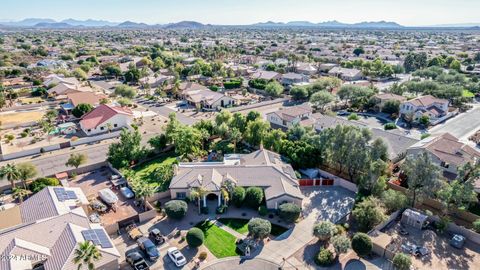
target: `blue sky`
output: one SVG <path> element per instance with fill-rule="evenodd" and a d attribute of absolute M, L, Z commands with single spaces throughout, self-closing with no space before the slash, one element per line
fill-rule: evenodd
<path fill-rule="evenodd" d="M 403 25 L 412 26 L 454 23 L 479 23 L 480 0 L 75 0 L 1 0 L 0 21 L 19 20 L 25 18 L 52 18 L 58 20 L 70 18 L 79 19 L 103 19 L 118 22 L 129 20 L 138 22 L 155 23 L 162 23 L 175 22 L 183 20 L 195 20 L 203 23 L 222 24 L 247 24 L 263 21 L 282 21 L 305 20 L 316 22 L 331 20 L 336 20 L 349 23 L 353 22 L 382 20 L 395 21 Z"/>

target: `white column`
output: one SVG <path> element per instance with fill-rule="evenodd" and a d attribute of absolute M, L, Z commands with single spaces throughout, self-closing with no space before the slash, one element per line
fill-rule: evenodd
<path fill-rule="evenodd" d="M 221 193 L 218 197 L 218 206 L 222 205 L 221 204 Z"/>
<path fill-rule="evenodd" d="M 206 207 L 206 196 L 203 196 L 203 207 Z"/>

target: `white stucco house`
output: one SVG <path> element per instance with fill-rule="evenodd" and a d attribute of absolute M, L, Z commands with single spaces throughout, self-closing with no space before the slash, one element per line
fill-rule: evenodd
<path fill-rule="evenodd" d="M 116 130 L 130 126 L 134 118 L 134 114 L 130 109 L 123 107 L 119 107 L 102 104 L 90 112 L 84 115 L 80 123 L 80 127 L 84 133 L 90 136 L 108 132 L 114 130 Z"/>
<path fill-rule="evenodd" d="M 229 107 L 235 105 L 235 100 L 229 96 L 222 93 L 213 91 L 202 85 L 195 83 L 187 82 L 189 83 L 183 83 L 179 86 L 182 91 L 182 98 L 190 104 L 203 109 L 208 110 L 217 110 L 223 107 Z"/>
<path fill-rule="evenodd" d="M 312 114 L 312 110 L 309 106 L 301 105 L 299 106 L 295 106 L 277 111 L 273 112 L 267 114 L 267 120 L 273 128 L 280 128 L 287 129 L 292 127 L 297 124 L 303 125 L 302 123 L 306 124 L 310 123 L 312 126 L 314 122 L 311 118 Z"/>
<path fill-rule="evenodd" d="M 264 191 L 266 206 L 269 209 L 277 209 L 280 204 L 288 202 L 293 203 L 301 207 L 303 196 L 299 188 L 298 180 L 292 167 L 288 164 L 284 162 L 279 154 L 267 150 L 261 149 L 249 154 L 242 155 L 236 154 L 225 156 L 224 161 L 218 162 L 180 163 L 175 169 L 173 178 L 170 184 L 170 194 L 172 199 L 185 199 L 190 196 L 190 192 L 196 188 L 203 188 L 209 192 L 202 198 L 203 206 L 206 206 L 207 199 L 213 199 L 219 207 L 224 202 L 221 190 L 224 185 L 229 185 L 246 187 L 261 187 Z"/>
<path fill-rule="evenodd" d="M 425 96 L 419 97 L 414 99 L 403 102 L 400 107 L 400 116 L 406 120 L 414 122 L 418 122 L 422 116 L 426 116 L 429 118 L 430 124 L 435 124 L 442 120 L 448 118 L 449 114 L 449 100 L 436 98 L 430 95 Z"/>

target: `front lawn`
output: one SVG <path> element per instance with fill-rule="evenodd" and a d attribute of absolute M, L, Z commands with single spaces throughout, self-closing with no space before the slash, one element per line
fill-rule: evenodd
<path fill-rule="evenodd" d="M 164 165 L 171 165 L 175 163 L 176 157 L 174 152 L 168 152 L 152 160 L 138 165 L 132 168 L 138 177 L 157 187 L 161 186 L 164 187 L 166 186 L 168 189 L 168 183 L 159 183 L 159 179 L 155 179 L 153 172 L 158 168 Z M 159 191 L 164 191 L 163 189 Z"/>
<path fill-rule="evenodd" d="M 204 244 L 210 251 L 215 257 L 220 258 L 236 256 L 240 255 L 236 251 L 236 238 L 224 230 L 218 227 L 209 221 L 205 221 L 196 225 L 195 227 L 200 228 L 204 233 L 205 237 Z"/>
<path fill-rule="evenodd" d="M 218 221 L 223 224 L 238 232 L 239 233 L 246 235 L 248 234 L 248 224 L 249 220 L 247 219 L 231 218 L 222 218 L 218 219 Z M 275 237 L 276 237 L 282 234 L 289 229 L 272 223 L 271 235 Z"/>

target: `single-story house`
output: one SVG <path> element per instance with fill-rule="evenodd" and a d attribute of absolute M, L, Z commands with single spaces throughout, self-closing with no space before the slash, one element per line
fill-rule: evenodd
<path fill-rule="evenodd" d="M 338 67 L 334 67 L 328 71 L 328 75 L 334 76 L 346 81 L 353 81 L 360 80 L 363 78 L 363 74 L 361 70 L 356 69 L 344 68 L 340 67 L 336 66 Z"/>
<path fill-rule="evenodd" d="M 182 97 L 190 104 L 203 109 L 210 110 L 217 110 L 222 107 L 226 107 L 235 105 L 235 101 L 234 99 L 219 92 L 215 92 L 202 85 L 196 83 L 190 82 L 180 84 L 180 88 Z"/>
<path fill-rule="evenodd" d="M 273 71 L 257 70 L 255 73 L 251 74 L 250 78 L 253 79 L 262 79 L 268 81 L 281 79 L 281 74 Z"/>
<path fill-rule="evenodd" d="M 285 86 L 290 86 L 296 84 L 309 82 L 309 77 L 303 74 L 297 73 L 290 73 L 292 72 L 284 74 L 281 77 L 281 83 Z"/>
<path fill-rule="evenodd" d="M 184 199 L 188 197 L 193 189 L 202 187 L 209 192 L 202 198 L 204 207 L 206 204 L 206 199 L 214 197 L 220 207 L 223 200 L 221 189 L 225 184 L 231 184 L 235 186 L 250 187 L 261 187 L 264 191 L 266 205 L 268 209 L 277 209 L 280 204 L 290 202 L 302 207 L 303 196 L 299 188 L 298 180 L 292 167 L 288 164 L 284 162 L 279 154 L 264 149 L 260 149 L 252 153 L 243 155 L 238 154 L 226 155 L 223 162 L 218 162 L 180 163 L 175 169 L 174 176 L 170 184 L 170 194 L 172 199 Z"/>
<path fill-rule="evenodd" d="M 107 132 L 113 130 L 129 127 L 132 122 L 134 117 L 133 112 L 129 109 L 125 107 L 110 106 L 105 104 L 102 104 L 93 110 L 83 116 L 79 124 L 82 131 L 89 136 Z"/>
<path fill-rule="evenodd" d="M 78 266 L 73 261 L 78 244 L 91 240 L 98 249 L 101 256 L 95 263 L 96 269 L 110 270 L 119 269 L 120 254 L 104 228 L 99 223 L 90 223 L 86 212 L 89 202 L 80 188 L 60 187 L 46 187 L 19 205 L 0 211 L 0 256 L 12 259 L 0 260 L 0 269 L 5 270 L 31 269 L 62 270 L 78 269 Z"/>
<path fill-rule="evenodd" d="M 302 122 L 311 122 L 311 125 L 313 125 L 313 121 L 308 121 L 312 115 L 312 110 L 309 106 L 303 105 L 299 105 L 269 113 L 266 115 L 268 120 L 273 128 L 278 128 L 287 129 L 292 127 L 297 124 L 302 125 Z"/>

